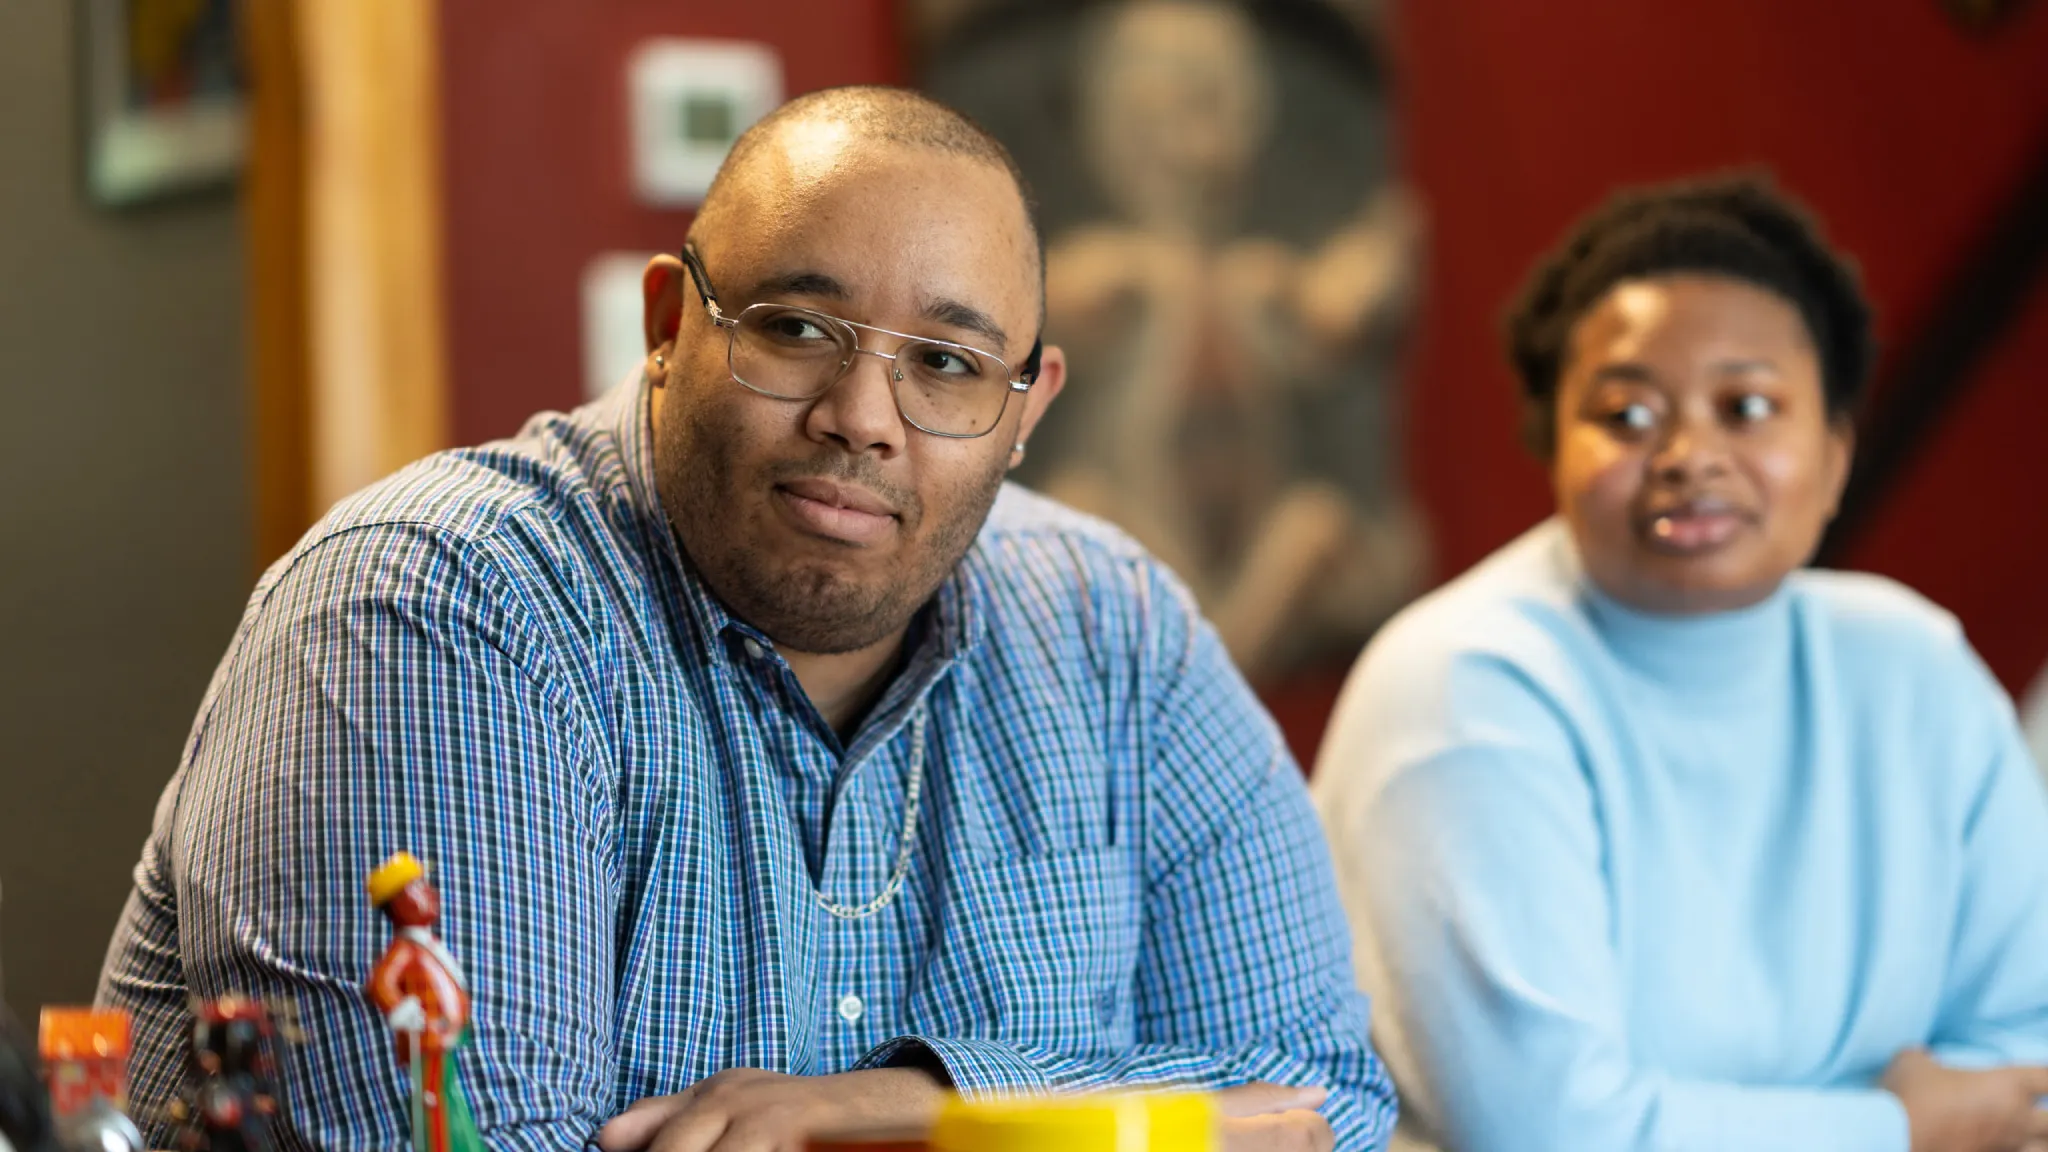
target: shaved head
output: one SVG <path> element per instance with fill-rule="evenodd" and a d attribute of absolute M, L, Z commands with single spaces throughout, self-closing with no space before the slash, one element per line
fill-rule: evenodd
<path fill-rule="evenodd" d="M 736 141 L 715 178 L 689 232 L 689 240 L 701 248 L 715 245 L 722 232 L 766 209 L 799 207 L 805 186 L 827 176 L 859 152 L 858 146 L 888 145 L 927 149 L 988 164 L 1004 172 L 1013 186 L 1030 236 L 1038 275 L 1043 278 L 1043 242 L 1028 184 L 1006 146 L 964 114 L 915 91 L 885 86 L 847 86 L 808 93 L 787 102 L 746 130 Z"/>

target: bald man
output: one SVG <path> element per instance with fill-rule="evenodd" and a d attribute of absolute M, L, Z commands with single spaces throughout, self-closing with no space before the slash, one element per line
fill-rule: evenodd
<path fill-rule="evenodd" d="M 470 977 L 474 1036 L 456 1068 L 487 1142 L 497 1149 L 693 1152 L 795 1149 L 808 1130 L 927 1121 L 946 1089 L 973 1095 L 1178 1083 L 1223 1088 L 1232 1148 L 1377 1148 L 1390 1130 L 1395 1103 L 1369 1041 L 1327 856 L 1294 762 L 1178 581 L 1126 537 L 1003 481 L 1066 377 L 1061 352 L 1041 346 L 1042 254 L 1019 178 L 1001 145 L 954 112 L 911 93 L 864 87 L 804 96 L 752 128 L 729 156 L 680 255 L 655 258 L 644 274 L 646 361 L 637 376 L 585 409 L 536 416 L 515 439 L 431 457 L 340 504 L 261 580 L 163 800 L 103 976 L 101 999 L 137 1014 L 133 1096 L 147 1118 L 180 1087 L 186 997 L 239 991 L 293 1002 L 305 1040 L 282 1060 L 288 1146 L 370 1152 L 406 1143 L 405 1084 L 380 1018 L 358 991 L 387 941 L 362 879 L 393 850 L 425 858 L 444 900 L 443 937 Z"/>

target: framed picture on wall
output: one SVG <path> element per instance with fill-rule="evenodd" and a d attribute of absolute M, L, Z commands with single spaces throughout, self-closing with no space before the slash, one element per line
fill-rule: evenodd
<path fill-rule="evenodd" d="M 1429 566 L 1425 522 L 1407 487 L 1400 367 L 1420 270 L 1421 212 L 1398 167 L 1396 98 L 1377 4 L 1364 0 L 909 0 L 913 55 L 923 87 L 973 117 L 1007 145 L 1035 190 L 1046 249 L 1046 340 L 1068 350 L 1072 385 L 1038 428 L 1015 480 L 1120 525 L 1176 570 L 1208 613 L 1237 666 L 1260 688 L 1284 697 L 1291 682 L 1339 677 L 1375 628 L 1422 588 Z"/>
<path fill-rule="evenodd" d="M 104 206 L 124 206 L 232 182 L 241 167 L 246 143 L 246 81 L 238 34 L 236 0 L 81 0 L 79 7 L 83 86 L 85 183 L 91 200 Z"/>

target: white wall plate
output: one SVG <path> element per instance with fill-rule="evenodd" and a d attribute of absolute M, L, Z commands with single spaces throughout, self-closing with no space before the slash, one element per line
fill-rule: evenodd
<path fill-rule="evenodd" d="M 751 42 L 654 38 L 635 47 L 628 60 L 632 178 L 636 196 L 647 205 L 690 208 L 700 204 L 716 172 L 737 136 L 783 101 L 782 70 L 778 54 L 767 45 Z"/>
<path fill-rule="evenodd" d="M 652 254 L 607 251 L 592 258 L 585 266 L 581 278 L 584 391 L 587 398 L 595 398 L 640 370 L 646 357 L 643 323 L 642 276 Z"/>

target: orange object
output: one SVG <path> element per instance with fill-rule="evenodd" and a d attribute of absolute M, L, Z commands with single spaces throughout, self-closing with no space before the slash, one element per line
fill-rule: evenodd
<path fill-rule="evenodd" d="M 131 1022 L 126 1011 L 70 1007 L 50 1007 L 43 1010 L 40 1021 L 40 1053 L 45 1060 L 62 1060 L 94 1057 L 105 1058 L 117 1051 L 124 1059 L 129 1049 Z"/>
<path fill-rule="evenodd" d="M 130 1044 L 131 1020 L 127 1012 L 73 1007 L 48 1007 L 41 1013 L 39 1045 L 49 1081 L 53 1114 L 60 1122 L 85 1110 L 95 1098 L 104 1100 L 117 1111 L 125 1111 L 127 1066 Z"/>

